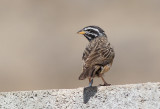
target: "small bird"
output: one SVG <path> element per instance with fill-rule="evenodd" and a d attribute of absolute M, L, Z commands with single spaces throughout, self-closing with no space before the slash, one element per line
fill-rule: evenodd
<path fill-rule="evenodd" d="M 79 75 L 79 80 L 83 80 L 87 78 L 89 79 L 89 86 L 92 86 L 93 82 L 93 78 L 96 77 L 101 77 L 104 83 L 105 84 L 100 86 L 107 86 L 111 85 L 106 82 L 103 77 L 103 74 L 109 70 L 112 65 L 114 57 L 115 57 L 115 53 L 113 48 L 109 42 L 108 41 L 107 36 L 104 31 L 100 27 L 96 26 L 86 26 L 88 27 L 84 27 L 82 30 L 78 31 L 78 34 L 82 34 L 83 35 L 88 39 L 89 43 L 86 47 L 83 53 L 82 59 L 83 61 L 83 70 L 80 76 Z"/>

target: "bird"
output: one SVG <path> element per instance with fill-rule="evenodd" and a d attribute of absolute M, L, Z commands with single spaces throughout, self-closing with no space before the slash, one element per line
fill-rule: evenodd
<path fill-rule="evenodd" d="M 100 77 L 102 80 L 104 84 L 99 84 L 102 86 L 109 86 L 112 84 L 109 84 L 105 81 L 103 77 L 105 72 L 109 71 L 112 65 L 115 54 L 114 50 L 112 46 L 108 40 L 107 36 L 102 28 L 101 28 L 97 26 L 88 26 L 86 27 L 85 27 L 79 31 L 77 33 L 82 35 L 86 37 L 89 42 L 89 43 L 86 47 L 83 53 L 82 59 L 83 63 L 82 72 L 79 77 L 79 80 L 83 80 L 87 78 L 88 78 L 89 82 L 89 87 L 92 86 L 93 82 L 93 78 L 96 77 Z"/>

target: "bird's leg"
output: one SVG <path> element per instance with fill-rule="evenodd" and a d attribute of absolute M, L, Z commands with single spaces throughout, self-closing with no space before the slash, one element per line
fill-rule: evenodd
<path fill-rule="evenodd" d="M 89 87 L 92 87 L 93 81 L 93 79 L 89 78 Z"/>
<path fill-rule="evenodd" d="M 104 83 L 104 85 L 99 84 L 101 85 L 99 86 L 110 86 L 112 84 L 108 84 L 104 79 L 102 76 L 100 76 L 102 80 Z"/>

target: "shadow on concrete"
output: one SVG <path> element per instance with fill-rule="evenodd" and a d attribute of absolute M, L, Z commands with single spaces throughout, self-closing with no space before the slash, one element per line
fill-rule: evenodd
<path fill-rule="evenodd" d="M 83 93 L 83 102 L 86 104 L 89 100 L 90 98 L 94 96 L 97 92 L 97 86 L 92 86 L 94 87 L 88 87 L 84 88 Z"/>

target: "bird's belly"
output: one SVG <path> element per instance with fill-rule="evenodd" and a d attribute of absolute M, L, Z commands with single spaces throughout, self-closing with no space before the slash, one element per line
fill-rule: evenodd
<path fill-rule="evenodd" d="M 102 75 L 107 72 L 108 72 L 111 66 L 111 64 L 107 64 L 109 65 L 104 66 L 101 72 L 99 73 Z"/>

